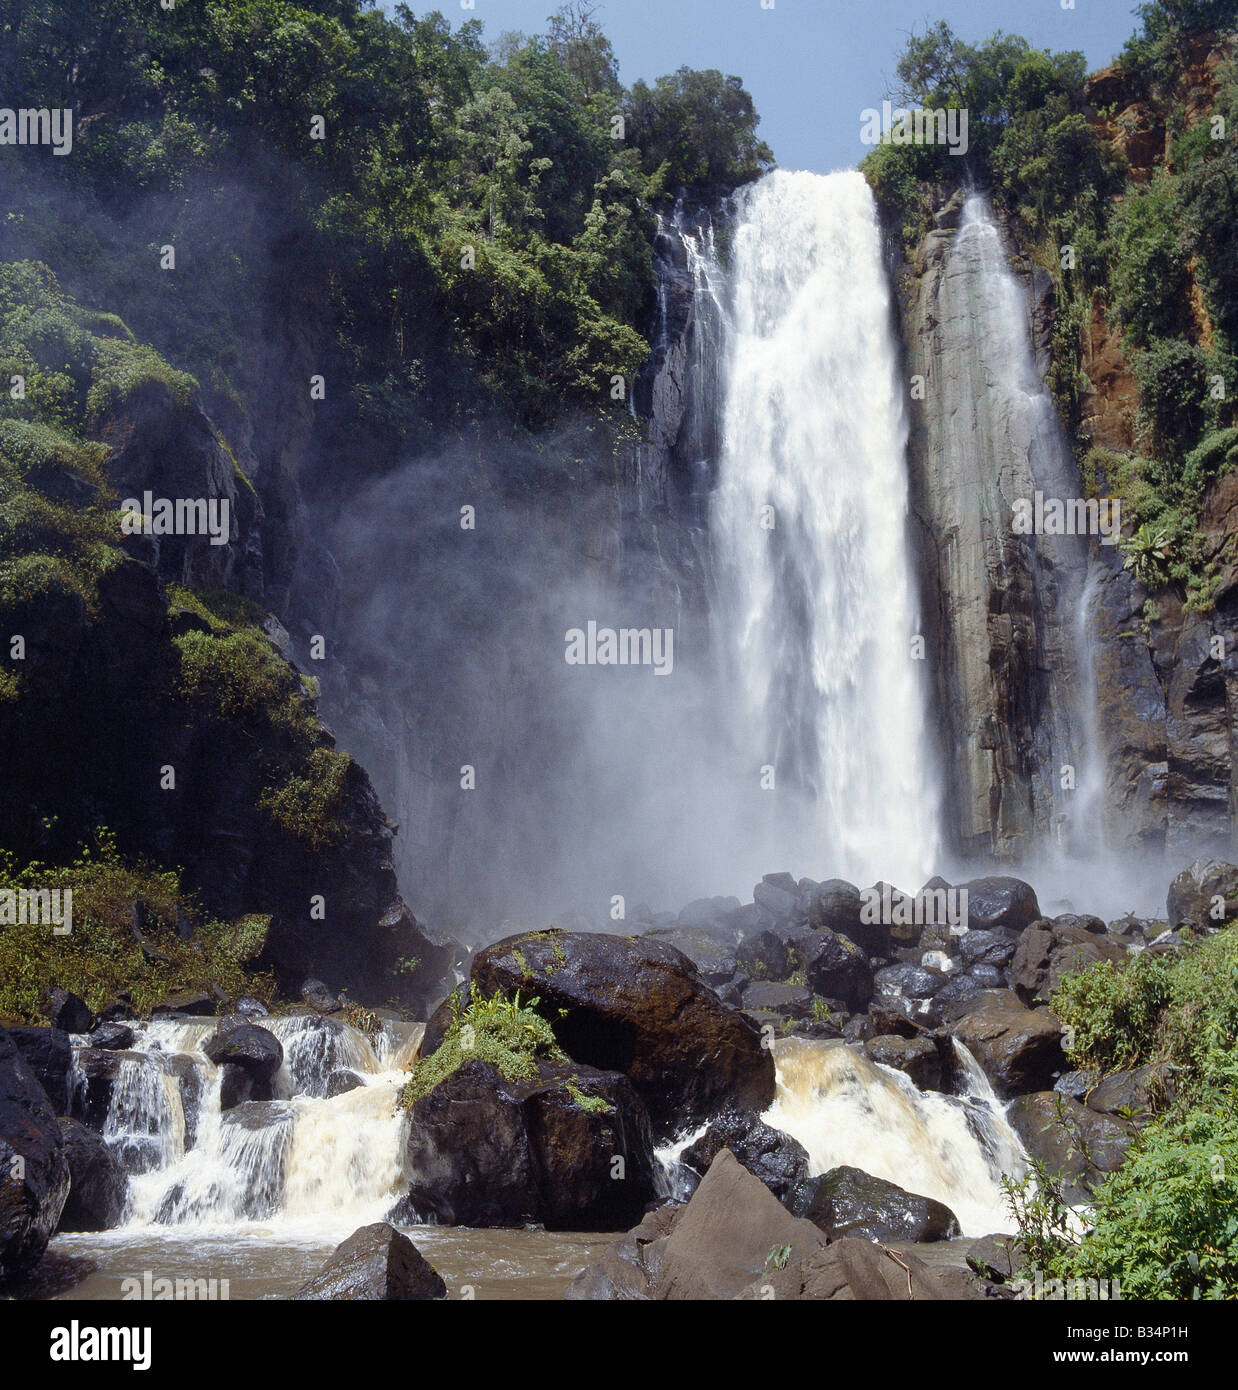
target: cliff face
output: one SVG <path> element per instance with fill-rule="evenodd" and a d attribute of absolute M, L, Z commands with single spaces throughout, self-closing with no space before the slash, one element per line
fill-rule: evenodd
<path fill-rule="evenodd" d="M 973 223 L 962 232 L 963 198 L 957 193 L 940 211 L 918 254 L 912 283 L 904 283 L 903 309 L 908 373 L 922 384 L 923 399 L 912 398 L 910 450 L 913 507 L 926 608 L 926 631 L 942 720 L 953 837 L 960 851 L 1010 857 L 1054 828 L 1060 763 L 1077 763 L 1081 732 L 1071 694 L 1081 679 L 1069 633 L 1054 616 L 1068 612 L 1082 591 L 1087 552 L 1070 538 L 1016 535 L 1012 523 L 1015 499 L 1032 499 L 1037 490 L 1063 497 L 1061 432 L 1052 416 L 1029 407 L 1017 360 L 1001 340 L 997 294 L 989 229 Z"/>
<path fill-rule="evenodd" d="M 946 801 L 956 848 L 1016 860 L 1041 840 L 1060 837 L 1057 821 L 1074 810 L 1057 788 L 1059 765 L 1092 759 L 1103 788 L 1092 814 L 1101 820 L 1110 848 L 1181 854 L 1233 850 L 1238 789 L 1234 760 L 1238 695 L 1235 679 L 1238 483 L 1231 474 L 1211 487 L 1201 528 L 1220 575 L 1214 611 L 1189 614 L 1174 596 L 1159 596 L 1159 620 L 1149 628 L 1144 621 L 1145 592 L 1123 568 L 1115 548 L 1012 535 L 1011 502 L 1038 489 L 1061 496 L 1084 495 L 1057 420 L 1043 423 L 1054 439 L 1039 438 L 1003 396 L 993 342 L 978 331 L 977 266 L 957 249 L 960 196 L 945 203 L 901 280 L 901 304 L 908 372 L 926 379 L 925 400 L 912 406 L 911 483 L 930 652 L 934 664 L 950 795 Z M 1119 346 L 1100 318 L 1080 352 L 1092 385 L 1083 416 L 1095 442 L 1119 447 L 1131 441 L 1134 388 Z M 1043 373 L 1056 304 L 1047 277 L 1016 260 L 1030 346 Z M 1045 446 L 1061 461 L 1056 480 L 1045 477 Z"/>

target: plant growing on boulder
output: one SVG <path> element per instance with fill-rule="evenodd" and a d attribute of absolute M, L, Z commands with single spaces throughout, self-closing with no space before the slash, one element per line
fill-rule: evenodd
<path fill-rule="evenodd" d="M 551 1026 L 536 1010 L 537 996 L 522 1005 L 519 989 L 510 1001 L 500 990 L 487 1000 L 474 990 L 468 1005 L 461 1010 L 458 991 L 451 996 L 453 1017 L 442 1043 L 431 1056 L 419 1060 L 399 1096 L 400 1107 L 408 1108 L 468 1061 L 483 1060 L 493 1064 L 508 1081 L 528 1081 L 538 1077 L 537 1060 L 564 1062 L 570 1059 L 557 1043 Z M 572 1098 L 583 1104 L 575 1094 Z"/>

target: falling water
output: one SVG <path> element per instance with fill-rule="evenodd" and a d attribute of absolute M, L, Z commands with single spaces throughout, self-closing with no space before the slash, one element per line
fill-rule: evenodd
<path fill-rule="evenodd" d="M 949 266 L 972 289 L 968 303 L 970 330 L 979 346 L 986 381 L 975 386 L 986 398 L 978 402 L 996 453 L 1010 461 L 1014 472 L 1007 482 L 1015 497 L 1070 499 L 1082 496 L 1076 464 L 1050 394 L 1039 373 L 1033 352 L 1025 292 L 1010 269 L 1002 236 L 982 195 L 967 197 Z M 1051 807 L 1056 848 L 1068 855 L 1085 856 L 1101 847 L 1099 828 L 1103 766 L 1097 729 L 1095 659 L 1088 613 L 1091 594 L 1087 584 L 1089 541 L 1083 536 L 1041 535 L 1029 537 L 1040 612 L 1044 615 L 1037 659 L 1047 675 L 1047 701 L 1040 711 L 1037 754 L 1044 804 Z M 1074 787 L 1062 787 L 1064 767 L 1073 769 Z"/>
<path fill-rule="evenodd" d="M 968 1093 L 960 1097 L 920 1091 L 904 1073 L 875 1064 L 843 1043 L 787 1039 L 776 1045 L 777 1095 L 764 1121 L 796 1138 L 808 1150 L 811 1176 L 845 1164 L 945 1203 L 957 1216 L 964 1235 L 977 1236 L 1009 1230 L 1012 1221 L 1001 1186 L 1001 1176 L 1022 1177 L 1027 1159 L 978 1065 L 960 1048 L 960 1062 Z"/>
<path fill-rule="evenodd" d="M 734 727 L 736 766 L 748 780 L 747 805 L 775 860 L 824 865 L 861 881 L 887 876 L 920 883 L 931 869 L 937 848 L 938 798 L 926 755 L 925 699 L 912 647 L 918 619 L 907 542 L 906 423 L 899 386 L 890 302 L 873 199 L 860 174 L 775 173 L 738 195 L 728 266 L 722 267 L 710 242 L 690 238 L 698 300 L 722 306 L 721 345 L 706 332 L 701 350 L 722 352 L 721 445 L 710 528 L 719 586 L 713 620 Z M 769 778 L 785 796 L 769 797 Z"/>
<path fill-rule="evenodd" d="M 257 1222 L 292 1233 L 354 1228 L 382 1218 L 394 1203 L 401 1185 L 405 1118 L 395 1101 L 421 1039 L 422 1025 L 387 1024 L 371 1038 L 335 1019 L 304 1015 L 262 1018 L 261 1025 L 280 1039 L 285 1059 L 275 1081 L 276 1100 L 221 1110 L 221 1072 L 201 1051 L 218 1022 L 155 1021 L 139 1027 L 132 1051 L 118 1057 L 103 1134 L 130 1176 L 126 1228 L 177 1227 L 210 1230 Z M 81 1104 L 88 1083 L 78 1064 L 75 1073 L 75 1096 Z M 331 1094 L 341 1077 L 352 1089 Z"/>

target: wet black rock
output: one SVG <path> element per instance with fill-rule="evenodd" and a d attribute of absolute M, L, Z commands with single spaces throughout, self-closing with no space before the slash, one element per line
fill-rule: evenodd
<path fill-rule="evenodd" d="M 358 1230 L 338 1247 L 320 1271 L 293 1296 L 298 1300 L 365 1301 L 431 1301 L 446 1298 L 447 1290 L 443 1280 L 407 1237 L 384 1221 Z"/>
<path fill-rule="evenodd" d="M 64 1116 L 58 1120 L 71 1177 L 71 1188 L 56 1229 L 67 1232 L 88 1232 L 108 1230 L 120 1225 L 124 1212 L 128 1187 L 128 1178 L 105 1141 L 97 1134 L 76 1120 Z"/>
<path fill-rule="evenodd" d="M 848 1237 L 861 1237 L 886 1243 L 893 1241 L 927 1242 L 952 1239 L 961 1233 L 955 1214 L 940 1201 L 908 1192 L 892 1183 L 850 1166 L 841 1166 L 801 1184 L 787 1205 L 792 1214 L 811 1220 L 831 1241 Z"/>
<path fill-rule="evenodd" d="M 728 1148 L 740 1164 L 763 1182 L 780 1201 L 785 1201 L 796 1187 L 808 1176 L 808 1152 L 793 1137 L 766 1124 L 752 1112 L 728 1110 L 711 1124 L 705 1134 L 684 1151 L 681 1162 L 700 1178 L 705 1176 L 718 1152 Z"/>

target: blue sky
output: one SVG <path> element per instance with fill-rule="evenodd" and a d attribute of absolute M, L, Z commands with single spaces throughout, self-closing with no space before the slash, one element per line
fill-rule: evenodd
<path fill-rule="evenodd" d="M 854 165 L 866 151 L 859 138 L 861 110 L 879 105 L 893 81 L 896 61 L 908 33 L 921 31 L 941 17 L 963 38 L 977 42 L 999 29 L 1022 35 L 1039 48 L 1082 50 L 1093 69 L 1110 63 L 1136 25 L 1133 0 L 1074 0 L 1074 9 L 1062 9 L 1062 0 L 773 0 L 774 9 L 762 9 L 760 0 L 603 0 L 598 17 L 612 41 L 625 85 L 641 77 L 649 81 L 684 64 L 737 74 L 745 80 L 762 118 L 761 132 L 783 167 L 825 171 Z M 421 4 L 408 0 L 415 14 L 439 10 L 455 25 L 466 18 L 482 20 L 488 40 L 508 29 L 540 33 L 560 0 L 476 0 L 472 11 L 461 10 L 460 0 Z"/>

